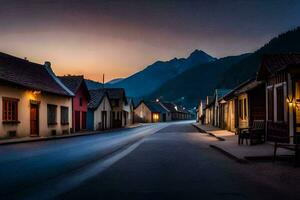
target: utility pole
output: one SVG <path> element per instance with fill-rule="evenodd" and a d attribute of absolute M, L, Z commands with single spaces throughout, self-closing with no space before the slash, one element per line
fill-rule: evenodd
<path fill-rule="evenodd" d="M 103 72 L 103 77 L 101 78 L 103 78 L 102 82 L 103 81 L 102 83 L 104 84 L 102 86 L 104 90 L 105 85 L 105 74 Z"/>

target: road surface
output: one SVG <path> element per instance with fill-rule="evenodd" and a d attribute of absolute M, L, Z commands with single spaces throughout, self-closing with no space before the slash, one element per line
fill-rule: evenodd
<path fill-rule="evenodd" d="M 114 131 L 110 133 L 51 141 L 2 146 L 0 150 L 0 156 L 1 198 L 6 199 L 12 198 L 21 199 L 102 199 L 106 200 L 113 199 L 153 199 L 157 200 L 164 199 L 231 199 L 295 199 L 295 194 L 285 192 L 279 188 L 272 185 L 272 181 L 266 181 L 264 177 L 256 176 L 256 169 L 243 164 L 237 163 L 209 147 L 209 143 L 216 139 L 200 133 L 193 127 L 190 122 L 164 123 L 146 126 L 124 131 Z"/>
<path fill-rule="evenodd" d="M 158 124 L 156 125 L 148 125 L 130 129 L 113 131 L 108 133 L 47 141 L 34 142 L 11 145 L 0 146 L 0 195 L 0 199 L 4 198 L 29 199 L 42 199 L 55 197 L 59 194 L 75 186 L 100 170 L 92 168 L 97 166 L 97 162 L 105 160 L 115 154 L 121 152 L 128 146 L 137 142 L 144 137 L 148 136 L 169 125 L 167 124 Z M 116 160 L 120 159 L 120 156 L 114 159 Z"/>

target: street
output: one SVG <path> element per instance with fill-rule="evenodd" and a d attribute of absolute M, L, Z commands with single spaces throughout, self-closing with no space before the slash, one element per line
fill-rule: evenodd
<path fill-rule="evenodd" d="M 0 157 L 1 199 L 88 199 L 283 199 L 295 199 L 293 194 L 287 194 L 284 190 L 280 190 L 262 177 L 255 176 L 255 168 L 242 164 L 237 163 L 209 147 L 208 142 L 216 139 L 200 133 L 191 125 L 191 121 L 185 122 L 161 123 L 153 125 L 148 125 L 136 128 L 96 135 L 50 141 L 1 146 Z"/>

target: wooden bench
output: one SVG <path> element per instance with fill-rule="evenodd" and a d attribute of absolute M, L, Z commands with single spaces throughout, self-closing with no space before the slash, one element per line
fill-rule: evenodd
<path fill-rule="evenodd" d="M 243 144 L 244 138 L 246 141 L 247 146 L 248 144 L 248 140 L 250 140 L 250 145 L 252 145 L 254 144 L 254 140 L 258 140 L 261 143 L 265 142 L 265 121 L 263 120 L 253 120 L 253 123 L 251 127 L 247 128 L 239 128 L 238 131 L 238 144 Z"/>

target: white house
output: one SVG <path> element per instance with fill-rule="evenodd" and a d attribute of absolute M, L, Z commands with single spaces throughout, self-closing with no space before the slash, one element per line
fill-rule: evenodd
<path fill-rule="evenodd" d="M 74 94 L 63 85 L 55 75 L 52 70 L 49 62 L 45 62 L 45 66 L 35 63 L 6 54 L 0 52 L 0 122 L 0 138 L 34 136 L 49 136 L 54 135 L 69 134 L 72 122 L 72 103 L 71 99 Z"/>

